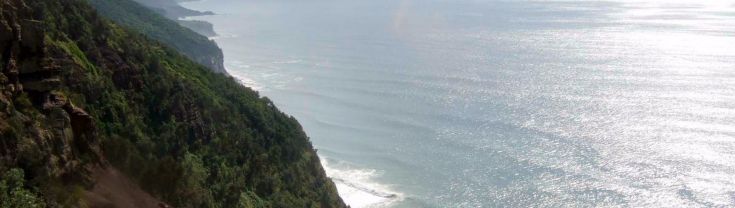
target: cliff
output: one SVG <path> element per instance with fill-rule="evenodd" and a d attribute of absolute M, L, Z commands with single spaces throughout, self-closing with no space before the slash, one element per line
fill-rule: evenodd
<path fill-rule="evenodd" d="M 175 20 L 184 17 L 206 15 L 210 15 L 214 13 L 210 12 L 204 12 L 188 9 L 183 7 L 179 5 L 179 2 L 183 2 L 185 1 L 167 0 L 133 0 L 147 7 L 152 8 L 157 12 L 170 19 L 174 19 Z"/>
<path fill-rule="evenodd" d="M 208 67 L 214 71 L 220 73 L 226 73 L 223 62 L 224 57 L 222 52 L 215 42 L 210 40 L 206 37 L 188 28 L 184 27 L 175 21 L 162 16 L 147 7 L 141 5 L 131 0 L 88 0 L 101 15 L 131 30 L 141 33 L 174 49 L 200 64 Z M 207 27 L 200 24 L 204 24 L 210 27 L 209 23 L 195 22 L 187 22 L 192 27 Z"/>
<path fill-rule="evenodd" d="M 211 23 L 203 21 L 191 20 L 182 20 L 182 18 L 196 16 L 209 15 L 213 15 L 214 13 L 210 11 L 205 11 L 205 12 L 188 9 L 183 7 L 178 4 L 184 1 L 166 0 L 133 0 L 139 3 L 168 18 L 177 22 L 181 25 L 207 37 L 212 37 L 217 36 Z"/>
<path fill-rule="evenodd" d="M 136 32 L 117 25 L 100 17 L 84 0 L 0 0 L 0 148 L 0 207 L 138 207 L 170 205 L 176 207 L 345 207 L 331 181 L 327 178 L 307 137 L 295 119 L 279 111 L 269 100 L 225 75 L 214 73 L 183 55 Z"/>

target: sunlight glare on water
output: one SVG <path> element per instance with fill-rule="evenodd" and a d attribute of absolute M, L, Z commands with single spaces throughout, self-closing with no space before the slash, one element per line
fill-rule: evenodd
<path fill-rule="evenodd" d="M 215 39 L 224 51 L 229 72 L 257 89 L 302 123 L 347 202 L 362 207 L 735 207 L 735 12 L 735 2 L 687 0 L 623 0 L 601 1 L 563 0 L 327 0 L 300 1 L 284 0 L 210 0 L 185 4 L 191 8 L 214 11 L 220 15 L 197 17 L 212 22 L 220 36 Z"/>

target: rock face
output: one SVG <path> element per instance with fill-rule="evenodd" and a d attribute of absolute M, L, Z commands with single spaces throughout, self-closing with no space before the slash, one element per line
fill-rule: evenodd
<path fill-rule="evenodd" d="M 0 97 L 0 164 L 4 166 L 25 166 L 35 170 L 30 177 L 68 178 L 81 183 L 88 182 L 89 174 L 84 170 L 91 165 L 101 164 L 102 159 L 99 143 L 96 139 L 96 129 L 91 117 L 82 109 L 77 107 L 61 93 L 61 68 L 48 53 L 45 41 L 45 34 L 42 23 L 31 19 L 31 11 L 22 0 L 4 0 L 0 6 L 0 48 L 1 53 Z M 82 162 L 82 158 L 93 162 Z"/>
<path fill-rule="evenodd" d="M 64 67 L 77 67 L 68 55 L 50 51 L 45 40 L 46 34 L 42 22 L 30 19 L 32 12 L 22 0 L 2 0 L 0 7 L 0 105 L 0 174 L 11 168 L 21 167 L 33 181 L 56 184 L 63 190 L 48 190 L 54 188 L 42 183 L 40 188 L 43 193 L 47 207 L 75 205 L 82 201 L 67 192 L 74 187 L 84 187 L 92 189 L 84 192 L 86 196 L 92 196 L 99 201 L 89 200 L 85 204 L 92 207 L 126 207 L 128 201 L 136 201 L 166 205 L 134 185 L 123 187 L 110 187 L 109 183 L 131 183 L 129 179 L 112 168 L 104 158 L 94 120 L 85 110 L 75 105 L 64 95 L 61 75 Z M 119 204 L 109 203 L 108 196 L 97 194 L 113 188 L 119 194 L 136 194 L 113 198 Z M 100 173 L 116 173 L 112 179 L 100 177 Z M 62 204 L 53 198 L 70 200 Z M 94 185 L 100 181 L 105 182 L 100 185 Z"/>

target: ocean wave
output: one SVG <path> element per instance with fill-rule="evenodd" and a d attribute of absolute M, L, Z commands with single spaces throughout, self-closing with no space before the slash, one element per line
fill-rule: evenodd
<path fill-rule="evenodd" d="M 380 197 L 388 199 L 394 199 L 398 197 L 398 195 L 396 194 L 384 192 L 366 187 L 361 185 L 362 184 L 355 183 L 345 180 L 341 178 L 336 178 L 332 177 L 331 179 L 336 183 L 340 183 L 345 185 L 349 187 L 369 194 Z"/>
<path fill-rule="evenodd" d="M 401 200 L 401 195 L 391 190 L 383 184 L 378 183 L 373 180 L 378 174 L 376 170 L 348 168 L 344 165 L 334 165 L 322 158 L 322 164 L 327 174 L 335 184 L 342 199 L 349 205 L 354 208 L 373 207 L 386 207 L 393 203 Z"/>
<path fill-rule="evenodd" d="M 210 37 L 207 38 L 210 40 L 227 39 L 233 39 L 239 37 L 238 35 L 234 34 L 221 34 L 217 33 L 218 35 Z"/>
<path fill-rule="evenodd" d="M 274 61 L 271 63 L 275 64 L 292 64 L 301 63 L 304 61 L 301 59 L 288 59 L 290 60 L 286 60 Z"/>
<path fill-rule="evenodd" d="M 228 73 L 229 74 L 237 80 L 243 85 L 252 89 L 256 91 L 259 91 L 264 88 L 256 82 L 256 81 L 251 78 L 250 78 L 243 73 L 239 72 L 242 70 L 229 70 L 229 67 L 225 67 L 225 69 Z M 234 64 L 236 68 L 249 68 L 249 66 L 242 63 L 243 62 L 236 61 L 230 64 L 230 65 Z"/>

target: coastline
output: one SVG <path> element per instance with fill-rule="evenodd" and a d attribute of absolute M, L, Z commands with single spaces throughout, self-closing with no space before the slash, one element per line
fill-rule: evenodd
<path fill-rule="evenodd" d="M 190 19 L 189 17 L 178 18 L 177 22 L 184 27 L 185 27 L 194 31 L 195 32 L 207 37 L 210 38 L 218 36 L 218 35 L 214 30 L 213 26 L 214 27 L 211 23 L 204 21 Z M 200 15 L 198 16 L 202 16 L 204 15 Z"/>
<path fill-rule="evenodd" d="M 187 8 L 181 5 L 181 3 L 199 1 L 197 0 L 163 0 L 157 1 L 135 0 L 134 1 L 157 12 L 167 18 L 177 22 L 180 25 L 206 37 L 213 37 L 217 35 L 214 30 L 212 24 L 208 22 L 190 19 L 190 17 L 213 15 L 216 13 L 209 11 L 201 11 Z"/>
<path fill-rule="evenodd" d="M 460 123 L 456 126 L 449 126 L 452 128 L 442 129 L 441 135 L 437 136 L 437 139 L 443 139 L 441 140 L 436 140 L 442 142 L 448 141 L 453 139 L 480 138 L 490 138 L 494 140 L 489 140 L 487 141 L 497 142 L 495 144 L 506 144 L 506 142 L 513 141 L 512 139 L 516 137 L 531 138 L 528 140 L 536 143 L 523 144 L 522 148 L 523 147 L 537 148 L 541 150 L 545 149 L 549 144 L 555 145 L 558 143 L 550 143 L 546 139 L 548 135 L 545 135 L 550 132 L 552 133 L 556 132 L 558 133 L 556 128 L 563 128 L 576 129 L 569 126 L 562 125 L 553 127 L 546 126 L 549 120 L 533 120 L 529 121 L 520 119 L 516 122 L 511 122 L 509 127 L 505 122 L 496 126 L 495 127 L 495 123 L 487 124 L 488 120 L 482 120 L 485 118 L 475 118 L 473 114 L 464 114 L 467 113 L 473 113 L 470 111 L 460 111 L 455 114 L 452 114 L 456 112 L 442 112 L 449 116 L 462 118 L 468 118 L 468 123 Z M 449 180 L 445 181 L 452 182 L 457 182 L 457 189 L 447 191 L 447 193 L 463 193 L 457 191 L 471 191 L 474 193 L 488 193 L 488 195 L 482 196 L 463 197 L 458 194 L 453 195 L 445 198 L 436 197 L 437 194 L 427 199 L 420 197 L 428 196 L 432 195 L 425 195 L 425 193 L 418 193 L 414 194 L 413 190 L 404 190 L 411 196 L 405 201 L 424 200 L 429 201 L 427 204 L 432 203 L 442 203 L 446 202 L 448 204 L 454 203 L 456 204 L 460 203 L 465 200 L 468 204 L 473 203 L 477 206 L 485 203 L 489 203 L 487 199 L 496 195 L 492 195 L 490 194 L 501 193 L 509 193 L 501 188 L 494 187 L 494 181 L 488 181 L 490 182 L 482 181 L 478 182 L 469 178 L 465 181 L 463 177 L 455 181 Z M 253 67 L 251 68 L 243 63 L 240 63 L 244 65 L 242 66 L 232 63 L 232 59 L 252 60 L 242 54 L 251 55 L 259 55 L 259 49 L 255 52 L 251 53 L 237 53 L 239 52 L 232 53 L 231 49 L 227 55 L 230 60 L 228 64 L 228 71 L 235 73 L 239 73 L 244 76 L 235 77 L 246 85 L 251 86 L 256 86 L 260 84 L 267 87 L 263 90 L 267 92 L 266 94 L 270 96 L 274 94 L 278 94 L 278 92 L 271 94 L 277 86 L 273 85 L 271 79 L 261 77 L 264 75 L 260 72 L 260 66 L 286 66 L 275 62 L 267 62 L 280 59 L 286 59 L 288 56 L 280 56 L 287 53 L 275 53 L 271 56 L 263 59 L 262 64 L 260 60 L 246 61 L 247 64 L 252 64 Z M 328 172 L 328 176 L 338 185 L 339 192 L 343 199 L 350 204 L 354 204 L 353 200 L 356 201 L 359 199 L 353 199 L 349 197 L 358 193 L 360 194 L 368 192 L 369 193 L 371 189 L 367 189 L 355 188 L 353 187 L 362 187 L 357 183 L 352 182 L 355 178 L 350 176 L 347 172 L 351 169 L 339 165 L 339 159 L 346 159 L 337 153 L 331 153 L 325 148 L 319 153 L 323 161 L 329 161 L 323 163 L 322 166 Z M 422 84 L 427 84 L 421 81 L 432 79 L 428 86 L 435 86 L 434 83 L 440 83 L 443 85 L 440 87 L 438 86 L 434 89 L 441 90 L 445 90 L 451 92 L 451 90 L 469 90 L 474 93 L 475 89 L 477 94 L 471 94 L 474 95 L 485 95 L 487 88 L 482 88 L 482 84 L 486 83 L 491 79 L 486 79 L 482 77 L 479 78 L 475 76 L 461 76 L 444 81 L 444 78 L 438 78 L 432 77 L 436 74 L 432 74 L 432 76 L 427 76 L 427 79 L 416 82 Z M 199 17 L 196 19 L 201 19 L 208 20 L 213 23 L 217 23 L 221 32 L 225 33 L 238 34 L 244 37 L 230 36 L 225 36 L 213 38 L 222 44 L 226 44 L 224 48 L 233 48 L 232 44 L 235 43 L 234 39 L 245 40 L 250 40 L 244 42 L 258 46 L 260 46 L 257 39 L 244 38 L 252 33 L 242 32 L 229 32 L 231 28 L 235 28 L 236 24 L 241 22 L 232 17 L 239 17 L 232 14 L 236 10 L 214 9 L 214 11 L 222 12 L 223 11 L 228 11 L 232 12 L 225 15 L 215 15 L 215 17 Z M 460 176 L 460 174 L 467 174 L 467 176 L 482 176 L 483 173 L 487 173 L 489 171 L 495 171 L 499 169 L 494 169 L 489 165 L 486 167 L 478 166 L 474 165 L 470 166 L 466 166 L 450 164 L 449 163 L 444 166 L 428 166 L 431 167 L 446 167 L 442 170 L 448 170 L 446 171 L 453 174 L 448 174 L 446 175 L 455 176 Z M 480 109 L 487 110 L 491 113 L 497 113 L 497 115 L 515 115 L 517 109 L 510 111 L 504 108 L 494 109 L 485 108 L 488 103 L 493 105 L 496 104 L 493 100 L 493 103 L 483 99 L 458 100 L 454 99 L 454 97 L 450 97 L 453 99 L 447 101 L 458 102 L 466 105 L 467 109 Z M 511 164 L 517 166 L 510 166 L 506 169 L 513 170 L 523 170 L 528 168 L 528 166 L 523 166 L 526 164 L 519 164 L 505 163 L 502 156 L 498 158 L 494 157 L 484 157 L 478 156 L 486 149 L 481 149 L 476 151 L 472 149 L 467 150 L 467 154 L 473 153 L 467 157 L 476 161 L 478 161 L 501 165 L 506 164 Z M 497 33 L 486 33 L 486 31 L 471 31 L 473 32 L 478 32 L 471 35 L 481 35 L 496 34 L 505 39 L 499 40 L 494 40 L 498 42 L 491 42 L 494 44 L 504 44 L 509 43 L 508 40 L 516 40 L 512 39 L 518 34 L 513 34 L 508 36 L 504 36 L 507 32 L 506 30 L 502 30 Z M 422 182 L 429 182 L 429 183 L 425 183 L 427 187 L 432 187 L 431 191 L 432 190 L 438 190 L 445 187 L 450 187 L 445 184 L 441 184 L 437 185 L 430 182 L 441 181 L 441 179 L 436 179 L 439 177 L 426 177 Z M 507 175 L 499 174 L 495 176 L 502 177 L 502 182 L 509 178 L 520 177 L 524 177 L 531 176 L 529 177 L 543 176 L 547 172 L 540 171 L 542 172 L 531 172 L 526 175 L 521 174 L 520 176 L 516 175 Z M 526 69 L 527 65 L 515 62 L 517 57 L 513 58 L 502 58 L 498 60 L 508 61 L 510 64 L 508 69 L 511 70 L 522 69 Z M 499 147 L 496 149 L 492 149 L 495 151 L 494 154 L 505 155 L 509 152 L 517 151 L 519 150 L 514 149 L 516 143 L 508 143 L 513 145 Z M 555 155 L 550 156 L 548 161 L 544 160 L 544 164 L 541 166 L 551 166 L 560 164 L 564 163 L 558 163 L 557 158 L 562 158 L 569 155 Z M 563 149 L 563 151 L 572 152 L 576 155 L 584 155 L 590 152 L 585 152 L 589 149 L 581 148 L 577 149 L 576 147 L 572 146 L 573 148 Z M 380 172 L 375 173 L 370 170 L 361 170 L 358 168 L 356 172 L 362 172 L 368 182 L 371 177 L 380 177 L 374 175 L 380 175 Z M 285 36 L 286 37 L 293 38 L 298 36 L 300 31 L 296 30 L 273 30 L 278 32 L 265 33 L 261 36 L 269 35 L 283 35 L 279 32 L 285 31 L 289 31 L 293 32 L 296 31 L 296 33 L 291 33 L 297 35 Z M 499 103 L 504 105 L 521 106 L 524 108 L 528 108 L 532 109 L 536 106 L 530 105 L 526 106 L 520 104 L 514 100 L 507 101 L 503 100 L 505 101 Z M 561 138 L 559 145 L 567 142 L 565 136 L 573 136 L 586 135 L 584 134 L 575 135 L 571 134 L 565 134 L 560 136 L 555 134 L 549 134 L 552 136 L 551 139 L 556 139 Z M 510 199 L 529 199 L 528 195 L 523 195 L 526 193 L 518 193 L 516 194 L 502 195 Z M 662 191 L 660 190 L 642 190 L 646 193 L 665 194 L 675 194 L 680 192 L 674 192 L 667 190 Z M 456 81 L 465 81 L 465 80 L 469 81 L 471 85 L 467 86 L 459 87 L 454 87 L 453 83 L 456 83 Z M 619 199 L 625 199 L 629 197 L 629 195 L 627 195 L 623 192 L 617 192 L 617 189 L 610 192 L 618 194 L 614 197 L 619 197 Z M 463 141 L 462 145 L 468 144 L 473 145 L 479 144 L 480 145 L 485 145 L 488 143 L 479 143 L 482 142 L 486 142 L 483 140 L 478 142 L 467 140 L 468 141 L 461 140 Z M 190 8 L 225 8 L 227 5 L 224 7 L 215 7 L 205 6 L 206 2 L 201 4 L 192 4 L 197 6 Z M 505 134 L 500 136 L 490 133 L 498 131 L 502 132 L 506 132 L 508 129 L 517 130 L 506 135 Z M 526 155 L 525 151 L 524 154 L 517 154 L 517 158 L 524 159 L 524 160 L 529 159 L 525 157 L 533 156 L 533 158 L 538 158 L 539 155 Z M 511 76 L 509 75 L 510 80 L 524 80 L 528 77 L 522 75 L 518 76 L 515 75 Z M 475 131 L 474 127 L 480 128 L 488 128 L 487 132 L 478 133 L 477 135 L 471 134 Z M 588 161 L 584 160 L 580 160 L 580 161 L 576 163 L 580 167 L 597 167 L 595 166 L 586 166 Z M 549 119 L 567 118 L 566 114 L 562 115 L 553 115 L 549 114 Z M 594 202 L 594 200 L 582 199 L 577 200 L 579 201 L 566 201 L 572 203 L 587 203 L 591 201 Z M 702 194 L 702 192 L 695 189 L 685 188 L 686 193 L 697 193 Z M 513 50 L 526 51 L 526 47 L 515 47 L 509 47 L 508 51 L 509 50 Z M 609 138 L 608 132 L 604 131 L 593 131 L 592 133 L 603 135 Z M 558 95 L 567 96 L 588 96 L 588 94 L 566 94 L 562 93 Z M 297 6 L 289 6 L 284 8 L 290 8 L 293 12 L 304 8 Z M 289 47 L 288 43 L 290 42 L 280 43 L 276 42 L 280 48 L 287 48 Z M 443 36 L 427 38 L 426 40 L 445 40 Z M 457 44 L 460 43 L 467 43 L 465 42 L 455 42 L 453 41 L 464 40 L 466 39 L 457 39 L 455 40 L 447 40 L 447 43 Z M 455 156 L 451 154 L 462 151 L 455 151 L 456 149 L 449 148 L 446 152 L 450 152 L 449 156 Z M 527 38 L 530 40 L 537 40 L 533 38 L 537 36 L 528 36 L 518 35 L 518 37 L 522 37 Z M 594 115 L 600 112 L 594 110 L 589 111 L 584 111 L 590 115 Z M 550 47 L 560 47 L 559 43 L 553 42 L 555 43 L 548 43 Z M 563 187 L 558 190 L 575 190 L 574 187 Z M 408 187 L 400 182 L 396 182 L 394 179 L 393 183 L 402 184 L 400 187 L 403 188 Z M 586 49 L 595 48 L 594 46 L 587 45 L 583 45 Z M 477 63 L 477 65 L 470 65 L 476 67 L 482 67 L 484 63 Z M 262 15 L 253 17 L 261 17 L 259 20 L 266 20 L 262 18 L 263 16 L 270 17 L 266 15 Z M 298 92 L 301 93 L 308 93 L 319 92 L 317 91 L 312 91 L 312 89 L 309 89 L 310 92 Z M 576 195 L 570 194 L 568 195 L 561 195 L 564 197 L 572 197 Z M 211 1 L 207 3 L 214 4 L 217 2 L 225 2 L 223 1 Z M 492 24 L 493 23 L 481 22 L 483 23 L 478 23 L 478 25 Z M 507 27 L 514 30 L 519 29 L 514 26 L 509 26 Z M 282 28 L 276 27 L 264 27 L 270 29 L 280 29 Z M 494 47 L 498 45 L 496 45 L 489 44 L 482 46 Z M 536 190 L 532 190 L 527 193 L 540 193 Z M 560 182 L 561 183 L 549 183 L 549 185 L 565 184 Z M 683 185 L 688 185 L 688 181 L 679 183 Z M 548 34 L 546 30 L 540 30 L 540 32 L 545 32 L 541 34 Z M 526 58 L 532 59 L 539 58 L 535 56 L 528 57 Z M 610 169 L 618 168 L 618 166 L 609 166 Z M 349 189 L 356 190 L 353 192 L 349 191 L 345 191 L 345 189 Z M 289 20 L 284 17 L 283 22 L 289 22 Z M 589 99 L 589 97 L 579 97 L 579 99 Z M 310 117 L 305 117 L 305 122 L 308 123 L 311 121 L 306 120 Z M 261 41 L 265 44 L 269 44 L 270 41 Z M 567 74 L 560 72 L 558 75 L 563 76 Z M 322 145 L 329 146 L 329 143 L 321 143 Z M 571 32 L 564 29 L 555 28 L 567 32 Z M 466 159 L 468 158 L 458 157 L 454 159 Z M 341 170 L 343 176 L 337 176 Z M 295 15 L 293 16 L 286 16 L 292 18 L 300 16 Z M 446 104 L 441 102 L 437 102 L 437 105 Z M 578 180 L 569 179 L 569 182 L 573 182 Z M 517 183 L 518 184 L 524 184 L 525 180 Z M 586 37 L 598 37 L 593 34 L 592 36 L 583 36 Z M 250 76 L 255 79 L 247 79 L 247 76 Z M 273 47 L 261 47 L 266 49 L 270 49 Z M 652 164 L 651 167 L 656 168 L 656 164 Z M 385 205 L 369 205 L 372 206 L 387 206 Z M 247 24 L 254 23 L 255 21 L 244 23 Z M 242 24 L 243 28 L 247 28 L 248 25 L 243 25 Z M 508 95 L 515 96 L 519 96 L 512 93 Z M 634 103 L 633 101 L 627 100 L 623 101 Z M 560 109 L 566 110 L 566 107 L 560 107 Z M 596 143 L 591 143 L 590 145 L 600 145 Z M 429 145 L 426 145 L 427 149 L 433 146 Z M 223 25 L 229 25 L 228 28 L 223 27 Z M 656 117 L 656 114 L 651 114 L 650 116 Z M 409 157 L 399 157 L 400 159 L 404 159 Z M 556 86 L 554 85 L 540 85 L 543 86 Z M 341 126 L 336 126 L 335 129 L 343 127 Z M 568 148 L 568 145 L 563 145 L 564 148 Z M 330 158 L 324 157 L 325 155 L 333 157 Z M 532 52 L 538 52 L 535 50 L 528 50 Z M 344 146 L 349 148 L 353 148 L 353 146 Z M 388 148 L 381 149 L 376 149 L 383 151 Z M 560 40 L 566 40 L 563 36 Z M 299 113 L 296 111 L 290 111 L 293 113 Z M 658 49 L 658 47 L 650 46 L 653 48 Z M 540 68 L 546 70 L 545 66 Z M 448 144 L 446 143 L 437 143 L 435 144 Z M 463 169 L 455 168 L 457 167 L 463 167 Z M 229 22 L 232 21 L 235 25 L 233 25 Z M 643 34 L 649 35 L 651 34 L 645 33 L 640 33 Z M 411 91 L 414 92 L 424 92 L 422 91 Z M 533 111 L 532 113 L 538 113 L 540 112 Z M 414 171 L 412 170 L 414 174 L 419 171 Z M 312 25 L 307 26 L 312 29 Z M 451 67 L 458 67 L 458 66 L 452 65 Z M 697 200 L 692 198 L 687 200 Z M 281 13 L 276 12 L 277 14 L 282 15 Z M 232 20 L 227 20 L 229 18 L 233 18 Z M 266 21 L 266 24 L 272 24 Z M 304 27 L 299 29 L 307 28 L 305 25 Z M 252 34 L 260 35 L 261 34 L 253 33 Z M 327 44 L 321 44 L 320 47 Z M 436 45 L 436 47 L 441 47 L 440 45 Z M 569 59 L 572 60 L 577 61 L 577 59 Z M 442 87 L 445 85 L 451 87 Z M 518 89 L 527 89 L 522 87 Z M 522 96 L 526 96 L 526 94 L 521 94 Z M 306 113 L 312 113 L 310 110 Z M 434 115 L 429 112 L 428 115 Z M 409 167 L 409 168 L 418 169 L 418 168 Z M 526 114 L 529 115 L 537 115 L 535 114 Z M 336 122 L 328 123 L 329 124 L 333 124 Z M 586 62 L 578 62 L 580 63 L 588 63 Z M 286 69 L 285 67 L 281 67 L 282 69 Z M 423 113 L 425 111 L 417 111 Z M 549 199 L 552 201 L 557 199 Z M 306 80 L 310 79 L 307 76 Z M 339 169 L 335 172 L 334 169 Z M 480 16 L 476 18 L 481 19 Z M 583 64 L 583 66 L 588 66 L 585 64 Z M 593 100 L 597 98 L 592 97 Z M 625 139 L 624 136 L 620 138 Z M 361 175 L 356 173 L 355 173 L 355 175 Z M 496 190 L 499 192 L 492 192 Z M 428 200 L 437 200 L 435 201 L 430 201 Z M 243 5 L 249 5 L 247 4 L 240 4 Z M 297 93 L 290 93 L 293 94 L 299 94 Z M 479 108 L 478 106 L 483 107 L 483 108 Z M 318 12 L 320 10 L 314 10 Z M 470 17 L 474 19 L 476 17 Z M 287 26 L 289 24 L 283 24 Z M 329 34 L 328 32 L 323 34 Z M 433 39 L 435 38 L 441 38 L 439 39 Z M 265 40 L 271 40 L 270 38 Z M 237 44 L 233 45 L 237 47 Z M 488 88 L 490 89 L 496 89 L 494 88 Z M 323 93 L 319 95 L 325 95 Z M 499 98 L 505 98 L 500 96 Z M 547 113 L 544 110 L 543 113 Z M 599 115 L 605 115 L 604 113 Z M 438 116 L 444 116 L 443 114 Z M 462 125 L 464 125 L 470 126 L 468 127 Z M 520 126 L 517 129 L 516 126 Z M 406 135 L 412 135 L 407 133 Z M 464 148 L 459 150 L 465 150 Z M 421 155 L 420 153 L 415 155 Z M 542 156 L 548 156 L 546 155 L 540 155 Z M 386 174 L 390 174 L 394 172 L 392 172 Z M 350 179 L 349 181 L 344 179 Z M 645 180 L 651 180 L 650 178 Z M 481 184 L 481 186 L 475 184 Z M 660 202 L 659 200 L 654 202 Z M 403 205 L 403 202 L 399 203 Z M 272 16 L 277 16 L 275 15 L 269 15 Z M 385 42 L 388 43 L 393 43 L 391 42 Z M 380 50 L 383 51 L 388 51 L 386 50 Z M 626 65 L 620 65 L 623 66 L 628 66 Z M 649 155 L 652 156 L 657 156 L 655 155 Z M 357 164 L 362 164 L 360 163 L 354 163 Z M 295 67 L 290 67 L 293 69 Z M 565 102 L 560 102 L 563 104 Z M 354 155 L 353 155 L 355 157 L 359 157 Z M 297 56 L 295 57 L 302 58 Z M 432 81 L 436 80 L 436 82 Z M 478 88 L 474 88 L 478 86 Z M 539 138 L 539 140 L 535 140 Z M 517 169 L 510 169 L 515 168 Z"/>
<path fill-rule="evenodd" d="M 403 196 L 393 191 L 388 187 L 382 184 L 373 181 L 372 179 L 380 175 L 376 170 L 347 167 L 343 164 L 333 164 L 329 162 L 330 158 L 320 156 L 322 165 L 329 178 L 334 182 L 340 196 L 344 202 L 354 208 L 369 207 L 388 207 L 392 204 L 403 200 Z"/>
<path fill-rule="evenodd" d="M 318 153 L 322 166 L 327 175 L 334 183 L 342 200 L 348 205 L 353 208 L 372 207 L 389 207 L 390 205 L 403 200 L 405 198 L 400 194 L 392 190 L 385 185 L 376 182 L 372 179 L 379 175 L 376 170 L 354 168 L 344 164 L 333 164 L 332 159 Z M 237 70 L 233 70 L 233 68 L 239 68 L 246 69 L 251 67 L 249 65 L 238 60 L 234 60 L 228 63 L 228 54 L 223 51 L 225 62 L 225 71 L 242 84 L 259 92 L 266 87 L 260 84 L 255 80 Z M 215 30 L 216 26 L 213 22 L 202 20 L 197 18 L 204 16 L 217 15 L 214 11 L 213 14 L 188 16 L 179 18 L 180 20 L 206 22 L 212 26 L 214 36 L 208 36 L 210 40 L 214 41 L 219 45 L 218 39 L 226 38 L 236 38 L 236 35 L 227 35 L 223 36 Z M 185 0 L 183 1 L 177 1 L 178 5 L 186 9 L 198 11 L 187 4 L 204 2 L 207 0 Z"/>

